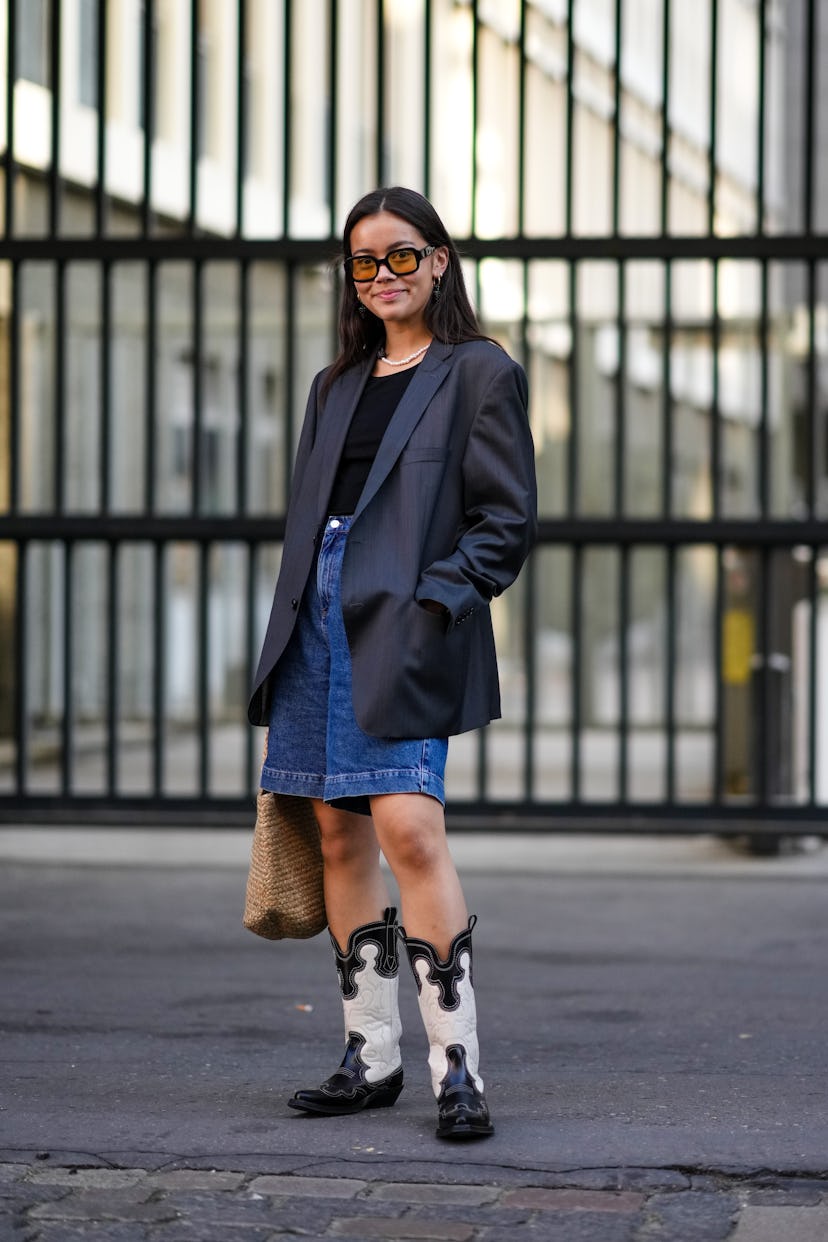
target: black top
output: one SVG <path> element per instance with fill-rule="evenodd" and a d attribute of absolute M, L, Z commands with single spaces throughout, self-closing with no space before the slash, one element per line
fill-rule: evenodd
<path fill-rule="evenodd" d="M 415 372 L 416 366 L 387 376 L 370 376 L 353 416 L 343 448 L 328 507 L 328 514 L 346 515 L 354 512 L 383 436 L 394 412 Z"/>

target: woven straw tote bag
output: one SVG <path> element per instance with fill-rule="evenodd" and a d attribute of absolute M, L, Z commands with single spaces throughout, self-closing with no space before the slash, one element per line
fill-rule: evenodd
<path fill-rule="evenodd" d="M 327 925 L 323 889 L 323 871 L 319 828 L 309 799 L 260 790 L 257 796 L 257 815 L 254 829 L 243 919 L 244 926 L 256 934 L 269 939 L 305 939 L 320 933 Z"/>

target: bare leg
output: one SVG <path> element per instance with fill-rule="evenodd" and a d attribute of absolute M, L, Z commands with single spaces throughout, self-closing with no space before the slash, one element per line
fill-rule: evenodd
<path fill-rule="evenodd" d="M 379 865 L 379 849 L 371 818 L 332 808 L 314 799 L 322 844 L 326 909 L 342 996 L 346 1049 L 339 1068 L 317 1088 L 298 1090 L 288 1102 L 290 1107 L 306 1113 L 331 1116 L 352 1114 L 366 1108 L 392 1107 L 403 1088 L 404 1079 L 400 1049 L 401 1026 L 398 1007 L 398 942 L 394 908 L 389 908 L 385 880 Z"/>
<path fill-rule="evenodd" d="M 437 800 L 421 794 L 380 795 L 370 801 L 378 841 L 398 881 L 401 896 L 406 949 L 417 982 L 419 1007 L 429 1041 L 429 1066 L 438 1108 L 437 1137 L 453 1140 L 486 1137 L 494 1132 L 478 1071 L 479 1053 L 475 996 L 472 984 L 471 941 L 473 922 L 469 920 L 463 894 L 446 841 L 443 811 Z"/>
<path fill-rule="evenodd" d="M 371 818 L 332 807 L 314 798 L 313 804 L 320 830 L 324 869 L 325 904 L 330 930 L 340 947 L 345 948 L 350 934 L 355 928 L 381 919 L 389 901 L 387 887 L 379 865 L 379 846 Z"/>
<path fill-rule="evenodd" d="M 443 957 L 448 952 L 452 938 L 468 926 L 468 914 L 461 886 L 446 840 L 443 808 L 437 800 L 424 793 L 379 794 L 370 800 L 376 836 L 399 886 L 402 906 L 402 920 L 408 935 L 429 940 Z"/>

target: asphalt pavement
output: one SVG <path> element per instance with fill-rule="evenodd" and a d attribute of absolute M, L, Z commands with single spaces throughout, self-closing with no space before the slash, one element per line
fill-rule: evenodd
<path fill-rule="evenodd" d="M 824 1242 L 828 1237 L 827 850 L 775 859 L 744 858 L 716 839 L 528 838 L 509 833 L 452 839 L 471 909 L 476 912 L 475 965 L 483 1073 L 497 1131 L 491 1141 L 439 1144 L 413 980 L 405 973 L 401 985 L 406 1087 L 395 1108 L 334 1120 L 302 1117 L 285 1106 L 295 1087 L 317 1085 L 342 1055 L 341 1013 L 328 939 L 274 944 L 257 939 L 240 926 L 247 844 L 244 834 L 21 829 L 0 829 L 0 1237 L 28 1242 L 269 1240 L 285 1236 L 524 1242 Z"/>

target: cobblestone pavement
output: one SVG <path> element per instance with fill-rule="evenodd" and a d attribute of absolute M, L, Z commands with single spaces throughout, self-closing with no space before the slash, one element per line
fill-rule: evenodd
<path fill-rule="evenodd" d="M 76 1238 L 110 1242 L 261 1242 L 286 1237 L 398 1240 L 433 1239 L 443 1242 L 698 1242 L 822 1242 L 828 1237 L 828 1180 L 700 1173 L 666 1169 L 588 1170 L 526 1179 L 526 1174 L 488 1178 L 482 1166 L 460 1168 L 458 1180 L 441 1182 L 378 1178 L 382 1167 L 354 1168 L 361 1176 L 324 1176 L 312 1172 L 271 1174 L 251 1171 L 163 1167 L 150 1170 L 57 1163 L 45 1152 L 32 1161 L 0 1163 L 0 1239 L 19 1242 L 75 1242 Z"/>

